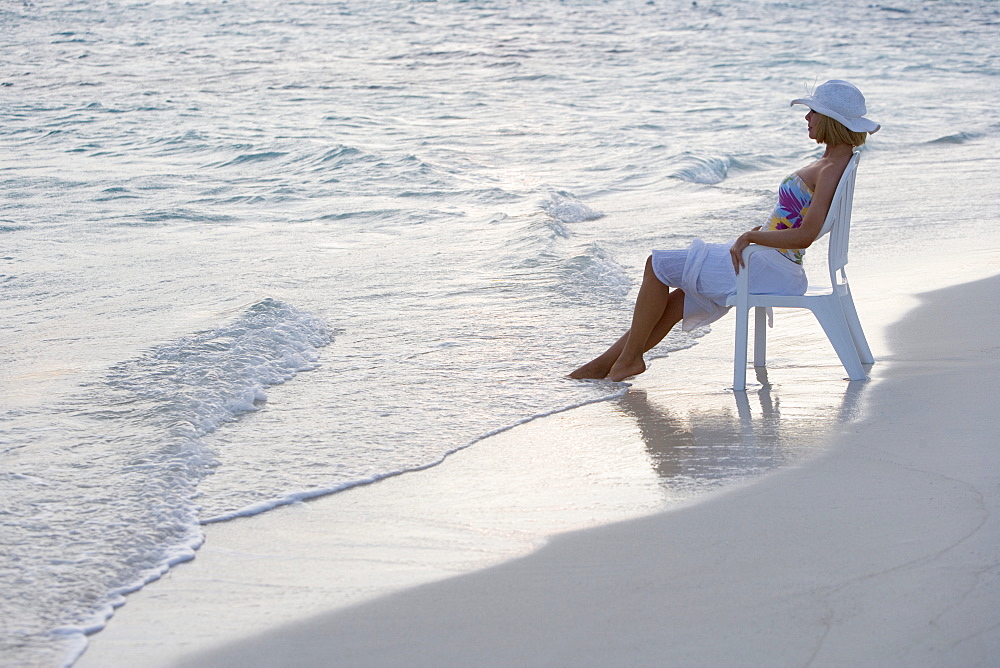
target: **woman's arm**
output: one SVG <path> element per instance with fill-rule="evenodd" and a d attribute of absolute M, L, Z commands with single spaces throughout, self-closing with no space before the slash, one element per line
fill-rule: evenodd
<path fill-rule="evenodd" d="M 747 245 L 754 244 L 775 248 L 794 249 L 806 249 L 817 238 L 829 211 L 843 169 L 831 162 L 820 169 L 817 175 L 817 185 L 810 205 L 799 227 L 780 230 L 761 230 L 759 226 L 745 233 L 738 238 L 731 248 L 731 254 L 734 268 L 738 274 L 744 264 L 742 254 Z"/>

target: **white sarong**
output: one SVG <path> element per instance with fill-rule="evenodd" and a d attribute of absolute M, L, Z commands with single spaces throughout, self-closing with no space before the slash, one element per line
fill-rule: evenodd
<path fill-rule="evenodd" d="M 682 289 L 685 295 L 682 329 L 686 331 L 711 323 L 725 315 L 731 307 L 726 305 L 727 298 L 736 294 L 736 276 L 729 251 L 733 243 L 706 243 L 696 238 L 686 250 L 653 250 L 652 255 L 652 268 L 657 278 L 666 285 Z M 773 252 L 758 252 L 751 256 L 749 268 L 750 292 L 758 294 L 799 295 L 805 294 L 808 284 L 802 265 L 794 263 L 774 248 Z"/>

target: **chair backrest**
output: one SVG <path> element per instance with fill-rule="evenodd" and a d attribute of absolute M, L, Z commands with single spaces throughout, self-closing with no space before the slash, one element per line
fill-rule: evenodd
<path fill-rule="evenodd" d="M 830 233 L 828 256 L 831 279 L 836 284 L 835 274 L 842 269 L 848 262 L 848 253 L 851 217 L 857 167 L 860 157 L 860 153 L 855 152 L 842 175 L 834 196 L 827 216 L 818 238 Z"/>

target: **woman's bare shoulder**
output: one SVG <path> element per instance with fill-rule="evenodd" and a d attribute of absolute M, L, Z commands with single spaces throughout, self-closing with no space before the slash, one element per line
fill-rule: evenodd
<path fill-rule="evenodd" d="M 796 173 L 814 194 L 820 188 L 832 186 L 834 190 L 849 161 L 836 160 L 824 157 L 800 169 Z"/>
<path fill-rule="evenodd" d="M 850 157 L 844 160 L 824 159 L 819 162 L 823 163 L 820 167 L 817 176 L 817 188 L 826 187 L 835 190 L 850 161 Z"/>

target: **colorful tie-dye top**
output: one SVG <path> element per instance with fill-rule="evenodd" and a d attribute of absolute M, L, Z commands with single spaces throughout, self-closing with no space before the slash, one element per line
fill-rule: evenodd
<path fill-rule="evenodd" d="M 779 230 L 799 227 L 812 201 L 813 193 L 799 176 L 793 173 L 784 179 L 779 187 L 777 203 L 773 211 L 767 230 Z M 792 261 L 801 264 L 804 256 L 804 249 L 777 249 Z"/>

